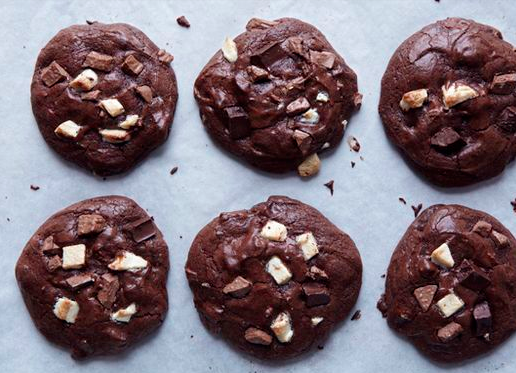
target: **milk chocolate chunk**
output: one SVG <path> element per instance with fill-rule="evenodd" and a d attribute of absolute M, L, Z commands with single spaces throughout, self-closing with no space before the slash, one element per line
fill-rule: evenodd
<path fill-rule="evenodd" d="M 492 229 L 492 225 L 487 222 L 483 221 L 478 221 L 474 226 L 472 230 L 473 232 L 477 233 L 483 237 L 489 237 L 489 235 Z"/>
<path fill-rule="evenodd" d="M 114 58 L 111 56 L 93 51 L 91 51 L 86 57 L 83 67 L 91 67 L 91 68 L 107 72 L 111 71 L 113 67 Z"/>
<path fill-rule="evenodd" d="M 480 291 L 484 289 L 489 286 L 491 282 L 487 275 L 470 260 L 464 259 L 458 269 L 458 277 L 461 285 L 473 290 Z"/>
<path fill-rule="evenodd" d="M 516 87 L 516 73 L 510 73 L 508 74 L 498 75 L 494 77 L 490 87 L 490 92 L 497 94 L 505 95 L 513 93 Z"/>
<path fill-rule="evenodd" d="M 300 97 L 290 103 L 286 108 L 286 111 L 288 115 L 296 115 L 301 113 L 304 112 L 310 108 L 310 104 L 308 100 L 304 97 Z"/>
<path fill-rule="evenodd" d="M 61 250 L 60 250 L 59 246 L 55 244 L 53 236 L 48 236 L 43 242 L 43 243 L 41 247 L 42 252 L 47 255 L 54 255 L 60 253 Z"/>
<path fill-rule="evenodd" d="M 145 102 L 150 103 L 152 100 L 153 96 L 152 89 L 148 86 L 144 85 L 136 88 L 136 90 L 140 96 L 144 99 Z"/>
<path fill-rule="evenodd" d="M 247 114 L 242 107 L 229 107 L 224 109 L 227 118 L 228 124 L 228 128 L 230 135 L 232 139 L 239 139 L 248 136 L 250 133 L 250 126 L 249 119 Z"/>
<path fill-rule="evenodd" d="M 463 332 L 463 329 L 461 325 L 455 322 L 451 322 L 444 327 L 438 330 L 437 335 L 440 340 L 444 343 L 446 343 L 452 340 L 458 336 Z"/>
<path fill-rule="evenodd" d="M 238 276 L 230 283 L 226 285 L 223 289 L 223 293 L 228 294 L 236 298 L 242 298 L 246 296 L 250 291 L 252 287 L 252 283 L 240 276 Z"/>
<path fill-rule="evenodd" d="M 489 306 L 487 302 L 483 302 L 476 305 L 473 310 L 473 316 L 475 321 L 476 333 L 477 336 L 484 336 L 491 331 L 492 323 L 492 317 L 491 312 Z"/>
<path fill-rule="evenodd" d="M 420 287 L 414 290 L 414 296 L 418 302 L 424 313 L 428 310 L 432 303 L 433 299 L 438 287 L 435 285 L 429 285 L 421 287 Z"/>
<path fill-rule="evenodd" d="M 136 221 L 126 226 L 126 229 L 131 232 L 133 239 L 138 243 L 142 242 L 152 237 L 156 234 L 156 228 L 153 222 L 152 217 L 147 216 Z"/>
<path fill-rule="evenodd" d="M 106 223 L 105 219 L 101 215 L 95 214 L 86 214 L 78 217 L 77 231 L 79 236 L 82 236 L 90 234 L 99 233 L 103 231 L 105 227 Z"/>
<path fill-rule="evenodd" d="M 118 277 L 109 273 L 105 273 L 100 278 L 100 288 L 97 294 L 97 299 L 103 306 L 107 308 L 111 308 L 116 298 L 116 294 L 119 288 L 119 282 Z"/>
<path fill-rule="evenodd" d="M 67 79 L 70 77 L 66 70 L 59 65 L 55 60 L 49 66 L 43 69 L 41 74 L 41 78 L 43 82 L 47 87 L 51 87 L 59 82 Z"/>
<path fill-rule="evenodd" d="M 59 268 L 63 267 L 62 266 L 62 261 L 60 257 L 61 256 L 56 255 L 51 257 L 46 260 L 46 265 L 49 272 L 53 272 Z"/>
<path fill-rule="evenodd" d="M 249 327 L 245 332 L 244 336 L 245 338 L 248 342 L 253 344 L 264 345 L 266 346 L 271 344 L 272 342 L 272 336 L 265 332 L 259 329 L 253 327 Z"/>
<path fill-rule="evenodd" d="M 283 49 L 280 43 L 274 42 L 265 46 L 250 57 L 251 64 L 259 67 L 266 68 L 270 68 L 275 62 L 284 58 L 287 54 Z"/>
<path fill-rule="evenodd" d="M 306 297 L 306 303 L 308 307 L 313 307 L 328 304 L 330 301 L 330 297 L 328 289 L 324 285 L 317 283 L 307 283 L 302 286 L 304 293 Z"/>
<path fill-rule="evenodd" d="M 76 290 L 77 289 L 93 282 L 94 278 L 89 274 L 78 274 L 80 275 L 75 275 L 70 277 L 66 279 L 66 283 L 69 285 L 72 290 Z"/>
<path fill-rule="evenodd" d="M 144 66 L 135 56 L 131 54 L 131 55 L 127 56 L 124 61 L 122 65 L 122 67 L 123 71 L 129 74 L 135 75 L 139 75 L 143 69 L 145 67 Z"/>
<path fill-rule="evenodd" d="M 310 60 L 315 64 L 321 65 L 322 66 L 328 69 L 332 69 L 334 65 L 335 61 L 335 56 L 333 53 L 324 51 L 325 52 L 311 51 L 310 52 Z"/>
<path fill-rule="evenodd" d="M 294 139 L 297 145 L 302 153 L 305 154 L 309 151 L 311 146 L 312 140 L 311 136 L 307 133 L 303 131 L 299 130 L 295 130 L 293 136 Z"/>

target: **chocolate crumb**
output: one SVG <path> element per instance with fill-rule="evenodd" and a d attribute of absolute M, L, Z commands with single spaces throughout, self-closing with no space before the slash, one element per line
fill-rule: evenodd
<path fill-rule="evenodd" d="M 405 205 L 407 204 L 406 200 L 402 197 L 397 198 L 399 199 L 399 201 Z"/>
<path fill-rule="evenodd" d="M 351 167 L 354 168 L 355 166 L 355 162 L 351 161 Z"/>
<path fill-rule="evenodd" d="M 422 209 L 423 205 L 421 203 L 416 206 L 412 205 L 411 208 L 412 208 L 414 212 L 414 215 L 416 218 Z"/>
<path fill-rule="evenodd" d="M 176 166 L 172 168 L 170 172 L 170 175 L 174 175 L 178 170 L 178 167 Z"/>
<path fill-rule="evenodd" d="M 191 26 L 189 21 L 187 20 L 185 16 L 181 16 L 176 19 L 176 20 L 178 24 L 182 27 L 189 28 Z"/>
<path fill-rule="evenodd" d="M 324 346 L 320 345 L 319 345 L 316 347 L 320 350 L 323 350 L 324 348 Z"/>
<path fill-rule="evenodd" d="M 351 136 L 349 136 L 347 141 L 350 148 L 352 150 L 356 152 L 359 152 L 361 147 L 358 141 L 355 137 Z"/>
<path fill-rule="evenodd" d="M 382 274 L 381 277 L 381 278 L 385 278 L 386 276 L 386 274 Z"/>
<path fill-rule="evenodd" d="M 360 160 L 363 161 L 364 161 L 364 157 L 362 156 L 360 156 Z"/>
<path fill-rule="evenodd" d="M 510 202 L 512 206 L 514 212 L 516 212 L 516 197 L 513 202 L 512 200 L 511 202 Z"/>
<path fill-rule="evenodd" d="M 361 317 L 361 310 L 358 310 L 352 315 L 351 320 L 354 321 L 359 320 Z"/>
<path fill-rule="evenodd" d="M 334 190 L 334 180 L 330 180 L 330 181 L 324 184 L 324 186 L 325 186 L 329 189 L 332 196 L 333 196 Z"/>
<path fill-rule="evenodd" d="M 30 188 L 31 190 L 36 191 L 40 189 L 40 187 L 36 185 L 32 185 L 31 183 Z"/>

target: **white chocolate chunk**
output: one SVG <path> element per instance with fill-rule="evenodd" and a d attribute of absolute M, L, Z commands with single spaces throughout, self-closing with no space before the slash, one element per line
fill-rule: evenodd
<path fill-rule="evenodd" d="M 287 228 L 282 224 L 273 220 L 269 220 L 262 229 L 260 235 L 265 238 L 274 241 L 285 241 L 287 237 Z"/>
<path fill-rule="evenodd" d="M 438 301 L 436 304 L 440 311 L 443 316 L 447 318 L 459 311 L 464 305 L 464 301 L 456 295 L 454 293 L 450 293 Z"/>
<path fill-rule="evenodd" d="M 223 55 L 226 60 L 231 63 L 235 63 L 238 58 L 238 52 L 237 47 L 232 38 L 226 37 L 223 44 L 222 49 Z"/>
<path fill-rule="evenodd" d="M 311 320 L 312 325 L 315 326 L 316 326 L 324 320 L 324 318 L 322 317 L 312 317 Z"/>
<path fill-rule="evenodd" d="M 468 100 L 479 96 L 479 93 L 471 87 L 467 85 L 455 82 L 453 83 L 442 86 L 443 99 L 445 108 L 448 109 L 456 105 Z"/>
<path fill-rule="evenodd" d="M 119 310 L 111 314 L 111 319 L 114 321 L 123 322 L 128 323 L 133 315 L 137 312 L 136 306 L 134 302 L 127 307 L 123 309 L 119 309 Z"/>
<path fill-rule="evenodd" d="M 114 261 L 109 264 L 108 267 L 109 269 L 117 271 L 121 271 L 128 270 L 133 272 L 147 267 L 148 263 L 145 259 L 139 256 L 127 251 L 123 251 L 121 255 L 117 255 Z"/>
<path fill-rule="evenodd" d="M 266 271 L 274 278 L 275 282 L 279 285 L 283 285 L 289 282 L 292 277 L 292 274 L 279 257 L 273 255 L 266 265 Z"/>
<path fill-rule="evenodd" d="M 99 133 L 102 137 L 103 141 L 105 141 L 111 143 L 120 143 L 129 141 L 131 136 L 130 135 L 126 130 L 118 129 L 102 129 L 98 131 L 100 132 Z"/>
<path fill-rule="evenodd" d="M 103 109 L 107 111 L 110 116 L 115 117 L 123 113 L 124 113 L 125 110 L 121 103 L 116 99 L 106 99 L 100 101 L 100 104 Z"/>
<path fill-rule="evenodd" d="M 329 97 L 328 93 L 324 91 L 319 91 L 316 97 L 316 101 L 325 103 L 329 101 L 330 98 Z"/>
<path fill-rule="evenodd" d="M 311 124 L 317 124 L 319 121 L 319 115 L 317 109 L 309 109 L 301 115 L 300 123 Z"/>
<path fill-rule="evenodd" d="M 321 163 L 320 159 L 316 153 L 313 153 L 305 159 L 302 163 L 298 165 L 298 174 L 303 177 L 306 177 L 311 176 L 315 174 L 319 171 Z"/>
<path fill-rule="evenodd" d="M 445 268 L 452 268 L 455 264 L 454 260 L 451 254 L 451 252 L 449 246 L 445 243 L 441 245 L 431 253 L 431 261 Z"/>
<path fill-rule="evenodd" d="M 292 329 L 291 320 L 290 316 L 288 312 L 282 312 L 275 318 L 271 324 L 271 328 L 274 333 L 279 341 L 283 343 L 287 343 L 291 341 L 294 333 Z"/>
<path fill-rule="evenodd" d="M 403 95 L 401 100 L 399 104 L 403 111 L 407 111 L 414 108 L 418 108 L 422 106 L 428 97 L 428 91 L 425 89 L 419 89 L 417 90 L 409 91 Z"/>
<path fill-rule="evenodd" d="M 306 232 L 296 237 L 296 242 L 299 247 L 302 251 L 305 261 L 309 260 L 313 257 L 318 254 L 318 246 L 316 240 L 314 236 L 311 232 Z"/>
<path fill-rule="evenodd" d="M 128 130 L 126 129 L 130 129 L 133 127 L 138 123 L 139 117 L 138 115 L 129 115 L 127 116 L 126 116 L 125 120 L 120 123 L 119 122 L 119 127 Z"/>
<path fill-rule="evenodd" d="M 69 323 L 74 323 L 78 314 L 79 310 L 79 306 L 77 302 L 65 297 L 60 297 L 57 301 L 54 306 L 53 311 L 54 314 L 58 319 L 63 320 Z"/>
<path fill-rule="evenodd" d="M 85 259 L 86 247 L 84 244 L 77 244 L 79 245 L 66 246 L 62 248 L 63 252 L 62 261 L 62 269 L 74 269 L 82 267 L 85 263 Z"/>
<path fill-rule="evenodd" d="M 92 69 L 87 69 L 82 72 L 74 79 L 69 83 L 69 86 L 75 89 L 83 91 L 90 91 L 98 82 L 98 76 Z"/>
<path fill-rule="evenodd" d="M 54 132 L 57 136 L 74 139 L 77 138 L 80 132 L 82 127 L 78 125 L 74 122 L 70 120 L 67 120 L 59 125 L 54 131 Z"/>

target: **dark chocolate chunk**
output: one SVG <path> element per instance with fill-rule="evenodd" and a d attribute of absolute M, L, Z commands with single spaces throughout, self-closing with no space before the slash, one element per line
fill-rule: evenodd
<path fill-rule="evenodd" d="M 302 285 L 303 290 L 306 297 L 306 303 L 308 307 L 313 307 L 330 303 L 330 296 L 328 290 L 324 285 L 317 283 L 307 283 Z"/>
<path fill-rule="evenodd" d="M 294 140 L 295 140 L 297 145 L 303 154 L 307 154 L 310 149 L 310 148 L 312 141 L 312 137 L 307 133 L 303 131 L 299 130 L 295 130 L 293 136 Z"/>
<path fill-rule="evenodd" d="M 463 332 L 463 329 L 461 325 L 455 322 L 451 322 L 442 328 L 438 330 L 437 335 L 440 340 L 445 343 L 446 343 L 452 340 L 458 336 Z"/>
<path fill-rule="evenodd" d="M 91 68 L 107 72 L 111 71 L 113 67 L 114 57 L 93 51 L 86 56 L 86 59 L 83 65 L 85 67 L 91 67 Z"/>
<path fill-rule="evenodd" d="M 267 333 L 261 330 L 256 328 L 250 327 L 245 332 L 244 336 L 247 341 L 254 344 L 263 345 L 270 345 L 272 342 L 272 337 Z"/>
<path fill-rule="evenodd" d="M 489 237 L 490 233 L 492 229 L 492 225 L 490 223 L 483 221 L 479 221 L 473 226 L 472 231 L 482 236 L 483 237 Z"/>
<path fill-rule="evenodd" d="M 250 133 L 250 125 L 248 116 L 244 109 L 240 107 L 236 106 L 234 107 L 229 107 L 224 109 L 227 118 L 228 124 L 228 128 L 231 138 L 235 139 L 239 139 L 248 136 Z"/>
<path fill-rule="evenodd" d="M 162 63 L 169 64 L 173 61 L 174 57 L 174 56 L 163 49 L 160 49 L 158 53 L 158 60 L 162 62 Z"/>
<path fill-rule="evenodd" d="M 426 286 L 420 287 L 414 290 L 413 294 L 424 313 L 429 309 L 431 305 L 436 292 L 438 288 L 436 285 L 428 285 Z"/>
<path fill-rule="evenodd" d="M 500 114 L 497 119 L 496 125 L 500 128 L 505 132 L 512 134 L 516 133 L 516 107 L 510 106 L 504 109 Z"/>
<path fill-rule="evenodd" d="M 304 97 L 300 97 L 290 103 L 286 108 L 286 113 L 289 115 L 296 115 L 301 113 L 304 112 L 310 108 L 310 104 L 308 100 Z"/>
<path fill-rule="evenodd" d="M 152 101 L 153 95 L 151 88 L 148 86 L 144 85 L 136 88 L 136 90 L 140 96 L 144 99 L 145 102 L 149 103 Z"/>
<path fill-rule="evenodd" d="M 491 312 L 489 306 L 487 302 L 483 302 L 476 305 L 473 310 L 473 316 L 475 321 L 476 333 L 477 336 L 483 336 L 487 334 L 491 331 L 492 321 L 492 317 Z"/>
<path fill-rule="evenodd" d="M 230 283 L 226 285 L 223 289 L 223 294 L 228 294 L 236 298 L 242 298 L 246 296 L 250 291 L 252 287 L 252 283 L 240 276 L 238 276 Z"/>
<path fill-rule="evenodd" d="M 81 99 L 87 101 L 97 101 L 100 95 L 100 90 L 92 90 L 94 91 L 86 92 L 81 94 Z"/>
<path fill-rule="evenodd" d="M 91 283 L 94 282 L 94 278 L 89 274 L 81 274 L 73 276 L 72 276 L 66 279 L 66 283 L 69 285 L 72 290 L 75 290 L 81 287 Z"/>
<path fill-rule="evenodd" d="M 103 306 L 107 308 L 111 308 L 116 298 L 116 294 L 119 288 L 119 282 L 117 277 L 111 274 L 107 273 L 102 275 L 100 279 L 100 288 L 97 294 L 97 299 Z"/>
<path fill-rule="evenodd" d="M 461 138 L 459 134 L 451 127 L 444 127 L 431 138 L 431 144 L 438 147 L 444 147 L 442 148 L 448 147 L 458 142 Z"/>
<path fill-rule="evenodd" d="M 179 17 L 176 20 L 179 25 L 183 27 L 188 28 L 191 26 L 190 23 L 184 15 Z"/>
<path fill-rule="evenodd" d="M 251 64 L 259 67 L 268 68 L 272 66 L 276 61 L 283 59 L 287 55 L 279 43 L 276 42 L 269 44 L 259 50 L 253 55 L 250 58 L 250 62 Z"/>
<path fill-rule="evenodd" d="M 156 234 L 156 229 L 152 219 L 152 217 L 147 216 L 136 221 L 126 226 L 126 229 L 130 231 L 134 240 L 138 243 L 142 242 L 152 237 Z"/>
<path fill-rule="evenodd" d="M 62 266 L 62 262 L 61 258 L 57 255 L 51 257 L 46 261 L 46 265 L 49 272 L 53 272 Z"/>
<path fill-rule="evenodd" d="M 322 280 L 328 280 L 328 276 L 325 271 L 315 266 L 312 266 L 307 274 L 311 279 L 319 281 Z"/>
<path fill-rule="evenodd" d="M 69 74 L 67 73 L 65 69 L 60 66 L 55 60 L 50 65 L 43 69 L 42 68 L 41 78 L 44 84 L 48 87 L 52 86 L 63 80 L 70 78 Z"/>
<path fill-rule="evenodd" d="M 490 92 L 496 94 L 500 94 L 505 95 L 513 93 L 516 87 L 516 73 L 510 73 L 508 74 L 499 75 L 494 77 L 490 87 Z"/>
<path fill-rule="evenodd" d="M 94 233 L 99 233 L 103 231 L 105 227 L 106 223 L 105 219 L 101 215 L 95 214 L 86 214 L 78 217 L 77 231 L 79 236 L 82 236 Z"/>
<path fill-rule="evenodd" d="M 251 65 L 247 67 L 247 72 L 254 83 L 265 81 L 269 79 L 269 73 L 265 70 L 259 67 Z"/>
<path fill-rule="evenodd" d="M 335 60 L 335 56 L 333 53 L 324 51 L 325 52 L 311 51 L 310 52 L 310 59 L 312 63 L 317 64 L 323 66 L 328 69 L 332 69 L 334 65 Z"/>
<path fill-rule="evenodd" d="M 480 291 L 484 289 L 489 286 L 491 282 L 487 275 L 479 268 L 473 263 L 465 258 L 457 269 L 457 276 L 461 285 L 473 290 Z"/>
<path fill-rule="evenodd" d="M 303 55 L 304 52 L 303 47 L 303 41 L 301 37 L 296 36 L 288 38 L 287 40 L 287 44 L 286 44 L 289 50 L 294 53 L 299 55 Z"/>
<path fill-rule="evenodd" d="M 131 54 L 131 55 L 127 56 L 124 61 L 122 65 L 122 70 L 127 73 L 133 75 L 139 75 L 143 69 L 144 67 L 142 63 Z"/>
<path fill-rule="evenodd" d="M 334 190 L 334 180 L 330 180 L 330 181 L 324 184 L 324 186 L 325 186 L 329 189 L 332 196 L 333 196 Z"/>
<path fill-rule="evenodd" d="M 48 236 L 43 242 L 43 243 L 41 247 L 42 252 L 47 255 L 52 255 L 59 254 L 61 250 L 54 242 L 54 240 L 53 236 Z"/>

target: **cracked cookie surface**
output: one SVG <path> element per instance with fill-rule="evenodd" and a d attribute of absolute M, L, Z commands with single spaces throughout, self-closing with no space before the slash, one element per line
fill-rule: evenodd
<path fill-rule="evenodd" d="M 51 341 L 71 350 L 73 358 L 119 353 L 157 328 L 163 321 L 168 307 L 166 281 L 169 266 L 167 246 L 160 232 L 146 212 L 133 201 L 122 196 L 105 196 L 82 201 L 68 207 L 50 217 L 35 233 L 24 248 L 16 266 L 16 277 L 27 308 L 37 328 Z"/>
<path fill-rule="evenodd" d="M 246 31 L 232 40 L 226 40 L 222 49 L 215 54 L 201 72 L 195 83 L 194 94 L 199 105 L 202 121 L 208 132 L 222 147 L 261 169 L 271 172 L 283 172 L 294 170 L 308 157 L 325 149 L 335 147 L 342 139 L 345 127 L 353 111 L 360 106 L 362 96 L 357 91 L 357 80 L 356 75 L 333 48 L 318 29 L 297 19 L 287 18 L 270 21 L 253 18 L 247 24 Z"/>
<path fill-rule="evenodd" d="M 323 341 L 336 324 L 346 317 L 355 303 L 361 286 L 362 265 L 359 253 L 351 238 L 336 227 L 315 209 L 298 201 L 283 196 L 274 196 L 248 210 L 223 213 L 200 231 L 191 246 L 186 267 L 186 273 L 201 320 L 210 331 L 220 334 L 240 349 L 263 359 L 287 359 L 301 354 Z"/>
<path fill-rule="evenodd" d="M 510 336 L 516 328 L 516 241 L 509 231 L 498 221 L 486 213 L 458 205 L 434 205 L 421 213 L 408 229 L 393 253 L 387 275 L 385 291 L 377 306 L 386 318 L 390 327 L 410 340 L 415 346 L 432 359 L 444 362 L 456 362 L 475 357 L 492 349 Z"/>
<path fill-rule="evenodd" d="M 379 111 L 388 137 L 414 164 L 428 178 L 434 183 L 445 186 L 459 186 L 473 183 L 499 175 L 516 154 L 516 53 L 513 46 L 502 39 L 501 33 L 494 28 L 461 18 L 450 18 L 427 26 L 403 42 L 394 53 L 383 77 Z"/>
<path fill-rule="evenodd" d="M 75 25 L 62 30 L 42 49 L 37 60 L 31 87 L 32 108 L 41 133 L 48 144 L 64 158 L 100 175 L 111 175 L 127 171 L 167 139 L 173 119 L 177 98 L 176 78 L 170 64 L 173 57 L 156 46 L 148 37 L 135 27 L 125 24 L 104 24 L 96 22 L 88 25 Z"/>

